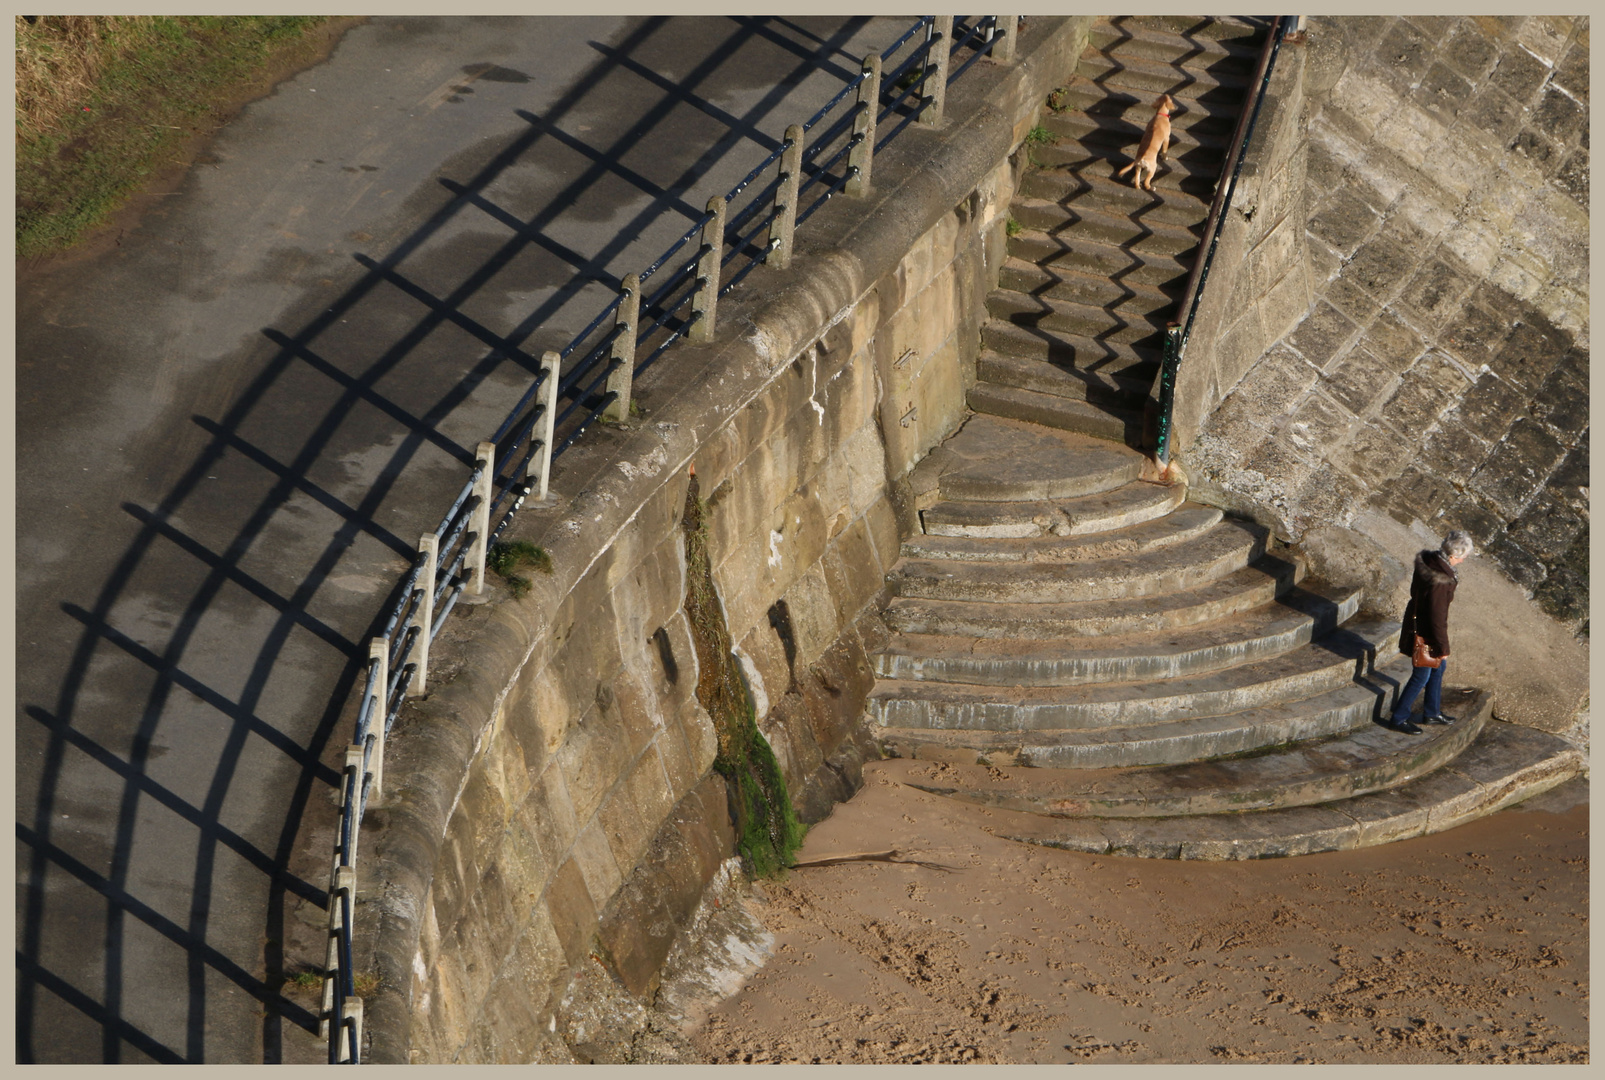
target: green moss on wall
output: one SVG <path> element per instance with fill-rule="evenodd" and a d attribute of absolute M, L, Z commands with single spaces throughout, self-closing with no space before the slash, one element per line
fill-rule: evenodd
<path fill-rule="evenodd" d="M 773 751 L 757 727 L 752 699 L 733 651 L 729 631 L 713 586 L 703 507 L 694 475 L 689 488 L 682 523 L 686 541 L 688 583 L 684 604 L 700 666 L 696 695 L 715 723 L 719 750 L 713 767 L 727 783 L 738 839 L 738 849 L 750 874 L 771 878 L 791 863 L 806 830 L 798 820 Z"/>

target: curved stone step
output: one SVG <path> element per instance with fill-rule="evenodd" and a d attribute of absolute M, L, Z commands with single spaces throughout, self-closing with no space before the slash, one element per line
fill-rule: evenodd
<path fill-rule="evenodd" d="M 1154 103 L 1158 93 L 1117 86 L 1112 87 L 1087 80 L 1078 76 L 1071 79 L 1054 98 L 1060 109 L 1053 115 L 1066 116 L 1081 113 L 1095 122 L 1119 120 L 1143 131 L 1154 114 Z M 1193 102 L 1189 108 L 1171 114 L 1172 132 L 1188 132 L 1203 145 L 1218 143 L 1224 148 L 1228 146 L 1236 125 L 1237 111 L 1241 107 L 1242 92 L 1238 91 L 1233 99 L 1227 91 L 1215 90 L 1213 100 Z"/>
<path fill-rule="evenodd" d="M 1095 405 L 1139 412 L 1144 406 L 1153 382 L 1153 373 L 1139 372 L 1140 377 L 1112 375 L 999 354 L 985 349 L 977 359 L 977 378 L 981 382 L 1076 400 L 1084 400 Z"/>
<path fill-rule="evenodd" d="M 1395 654 L 1382 660 L 1375 669 L 1322 692 L 1236 711 L 1212 715 L 1196 715 L 1102 728 L 980 731 L 974 730 L 887 727 L 878 736 L 888 754 L 923 759 L 1038 768 L 1093 769 L 1180 764 L 1260 751 L 1297 742 L 1328 737 L 1377 723 L 1410 673 L 1408 658 Z"/>
<path fill-rule="evenodd" d="M 1182 276 L 1167 289 L 1126 278 L 1118 280 L 1063 264 L 1050 268 L 1012 256 L 1005 259 L 1000 272 L 999 287 L 1036 298 L 1047 297 L 1096 306 L 1125 317 L 1147 317 L 1170 310 L 1179 300 L 1186 283 L 1186 275 Z"/>
<path fill-rule="evenodd" d="M 1065 640 L 1017 638 L 972 638 L 936 635 L 896 635 L 873 660 L 877 678 L 996 687 L 1044 687 L 1179 679 L 1279 656 L 1326 635 L 1356 612 L 1360 592 L 1335 590 L 1318 582 L 1290 591 L 1273 604 L 1195 628 Z"/>
<path fill-rule="evenodd" d="M 1062 499 L 1113 491 L 1138 478 L 1146 458 L 1140 453 L 1095 437 L 980 413 L 967 419 L 960 431 L 933 451 L 921 465 L 939 470 L 938 491 L 944 500 L 974 502 Z"/>
<path fill-rule="evenodd" d="M 1198 245 L 1203 222 L 1177 224 L 1154 220 L 1148 215 L 1139 218 L 1089 205 L 1066 206 L 1050 199 L 1039 199 L 1022 190 L 1011 203 L 1011 215 L 1024 230 L 1058 240 L 1105 244 L 1140 257 L 1151 255 L 1157 258 L 1168 256 L 1185 257 L 1189 266 Z M 1033 174 L 1028 172 L 1021 182 L 1028 185 Z"/>
<path fill-rule="evenodd" d="M 1071 366 L 1080 371 L 1151 380 L 1159 369 L 1161 350 L 1152 347 L 1099 340 L 1075 334 L 1036 328 L 994 318 L 982 325 L 982 344 L 1002 355 Z"/>
<path fill-rule="evenodd" d="M 1033 813 L 986 810 L 988 830 L 1007 839 L 1071 850 L 1144 857 L 1218 860 L 1279 857 L 1371 846 L 1449 829 L 1540 793 L 1584 771 L 1583 753 L 1560 738 L 1536 730 L 1490 720 L 1477 740 L 1457 758 L 1432 773 L 1392 789 L 1318 805 L 1284 809 L 1153 819 L 1110 818 L 1052 819 Z"/>
<path fill-rule="evenodd" d="M 1087 238 L 1073 229 L 1055 236 L 1036 230 L 1022 230 L 1008 240 L 1008 255 L 1013 259 L 1048 270 L 1063 269 L 1104 276 L 1119 282 L 1133 282 L 1156 288 L 1178 283 L 1184 286 L 1191 269 L 1191 257 L 1198 250 L 1190 233 L 1178 233 L 1188 244 L 1173 253 L 1134 249 Z"/>
<path fill-rule="evenodd" d="M 900 554 L 907 559 L 943 559 L 961 562 L 990 563 L 1021 562 L 1070 562 L 1136 555 L 1145 551 L 1155 551 L 1198 537 L 1223 519 L 1220 509 L 1186 502 L 1171 513 L 1118 530 L 1016 538 L 945 536 L 916 533 L 903 543 Z"/>
<path fill-rule="evenodd" d="M 1136 481 L 1113 490 L 1067 499 L 1000 502 L 946 501 L 921 512 L 922 529 L 929 536 L 988 538 L 1020 538 L 1044 536 L 1081 536 L 1127 528 L 1167 514 L 1185 500 L 1185 484 L 1165 485 Z"/>
<path fill-rule="evenodd" d="M 976 637 L 1070 638 L 1185 628 L 1232 616 L 1270 602 L 1303 578 L 1303 564 L 1268 555 L 1218 581 L 1161 596 L 1050 604 L 1002 605 L 979 602 L 895 597 L 883 612 L 883 621 L 894 632 Z"/>
<path fill-rule="evenodd" d="M 1035 733 L 1053 729 L 1123 728 L 1205 716 L 1218 716 L 1305 700 L 1371 676 L 1373 656 L 1399 631 L 1397 622 L 1352 619 L 1348 625 L 1316 642 L 1272 658 L 1209 673 L 1155 682 L 1093 684 L 1068 687 L 1005 687 L 892 680 L 878 680 L 866 704 L 866 714 L 875 723 L 887 728 L 1014 732 L 1017 743 L 1037 742 Z"/>
<path fill-rule="evenodd" d="M 1028 422 L 1050 428 L 1079 433 L 1127 445 L 1140 443 L 1143 431 L 1143 413 L 1004 386 L 978 383 L 966 395 L 967 405 L 976 412 Z"/>
<path fill-rule="evenodd" d="M 1226 576 L 1264 554 L 1266 529 L 1253 523 L 1228 518 L 1188 543 L 1145 554 L 1066 563 L 973 564 L 931 559 L 902 559 L 887 578 L 899 596 L 1015 604 L 1054 603 L 1157 595 L 1190 588 Z"/>
<path fill-rule="evenodd" d="M 1491 715 L 1492 693 L 1467 689 L 1445 692 L 1445 707 L 1460 720 L 1450 727 L 1427 726 L 1421 736 L 1405 736 L 1373 723 L 1343 734 L 1245 756 L 1153 768 L 1095 769 L 1015 768 L 1005 773 L 993 765 L 895 759 L 877 763 L 876 774 L 922 790 L 985 806 L 1063 818 L 1153 818 L 1241 812 L 1321 804 L 1398 787 L 1448 764 L 1476 738 Z"/>

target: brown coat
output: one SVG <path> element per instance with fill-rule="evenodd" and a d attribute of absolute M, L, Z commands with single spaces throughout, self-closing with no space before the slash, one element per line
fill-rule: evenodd
<path fill-rule="evenodd" d="M 1458 583 L 1457 575 L 1447 558 L 1437 551 L 1427 550 L 1417 554 L 1410 590 L 1411 598 L 1403 614 L 1399 651 L 1410 655 L 1414 649 L 1414 636 L 1418 634 L 1424 637 L 1434 657 L 1447 657 L 1450 653 L 1448 630 L 1448 611 Z"/>

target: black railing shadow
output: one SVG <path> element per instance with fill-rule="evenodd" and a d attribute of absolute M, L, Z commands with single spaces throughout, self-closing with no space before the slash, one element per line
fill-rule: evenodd
<path fill-rule="evenodd" d="M 399 596 L 398 572 L 465 476 L 489 411 L 506 408 L 538 370 L 537 357 L 585 320 L 571 314 L 659 250 L 641 235 L 674 232 L 696 217 L 711 176 L 760 159 L 788 124 L 812 111 L 787 95 L 817 70 L 843 81 L 858 74 L 842 49 L 868 19 L 810 20 L 805 41 L 791 21 L 750 17 L 701 21 L 706 53 L 683 77 L 665 79 L 653 58 L 678 45 L 655 16 L 607 46 L 570 91 L 462 183 L 441 177 L 447 196 L 421 225 L 381 258 L 358 257 L 363 273 L 339 298 L 309 300 L 299 330 L 268 329 L 246 353 L 252 372 L 219 418 L 192 417 L 208 441 L 155 506 L 122 505 L 137 528 L 89 603 L 56 606 L 77 627 L 51 702 L 22 700 L 20 714 L 43 748 L 27 765 L 38 792 L 17 825 L 19 876 L 17 1055 L 20 1061 L 70 1060 L 196 1062 L 218 1057 L 225 1027 L 268 1062 L 282 1061 L 293 1029 L 317 1030 L 316 1002 L 290 991 L 293 906 L 327 904 L 327 848 L 308 843 L 309 830 L 329 824 L 349 705 L 380 617 Z M 534 206 L 517 207 L 496 185 L 534 157 L 558 146 L 585 161 L 578 174 Z M 720 66 L 760 45 L 787 59 L 762 65 L 774 85 L 743 110 L 712 105 Z M 606 210 L 586 200 L 605 176 L 631 205 L 594 253 L 552 234 L 549 225 Z M 459 226 L 502 231 L 448 289 L 426 280 L 432 247 Z M 619 100 L 620 79 L 643 112 L 617 140 L 594 146 L 565 122 L 580 109 Z M 692 108 L 718 135 L 662 162 L 681 164 L 655 173 L 628 157 L 671 139 L 670 114 Z M 498 330 L 489 299 L 515 271 L 549 283 L 512 326 Z M 88 840 L 63 815 L 94 791 L 110 824 Z M 156 812 L 184 823 L 190 844 L 151 850 L 147 829 Z M 129 612 L 158 595 L 162 617 L 141 621 Z M 220 984 L 242 991 L 246 1004 L 221 1007 Z M 187 762 L 183 771 L 157 764 L 169 750 Z M 175 1000 L 182 1018 L 147 1019 Z M 486 409 L 464 409 L 487 394 Z"/>

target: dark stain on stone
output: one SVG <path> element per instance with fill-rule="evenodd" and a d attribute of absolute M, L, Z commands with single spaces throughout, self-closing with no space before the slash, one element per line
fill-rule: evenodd
<path fill-rule="evenodd" d="M 466 65 L 461 68 L 464 74 L 487 81 L 523 84 L 531 81 L 530 76 L 515 70 L 487 63 Z"/>
<path fill-rule="evenodd" d="M 663 627 L 659 627 L 653 633 L 650 640 L 655 644 L 666 675 L 671 685 L 678 684 L 678 667 L 668 635 Z"/>
<path fill-rule="evenodd" d="M 774 602 L 768 610 L 768 621 L 780 640 L 786 657 L 793 687 L 796 683 L 795 663 L 797 651 L 793 626 L 787 603 L 783 598 Z"/>

